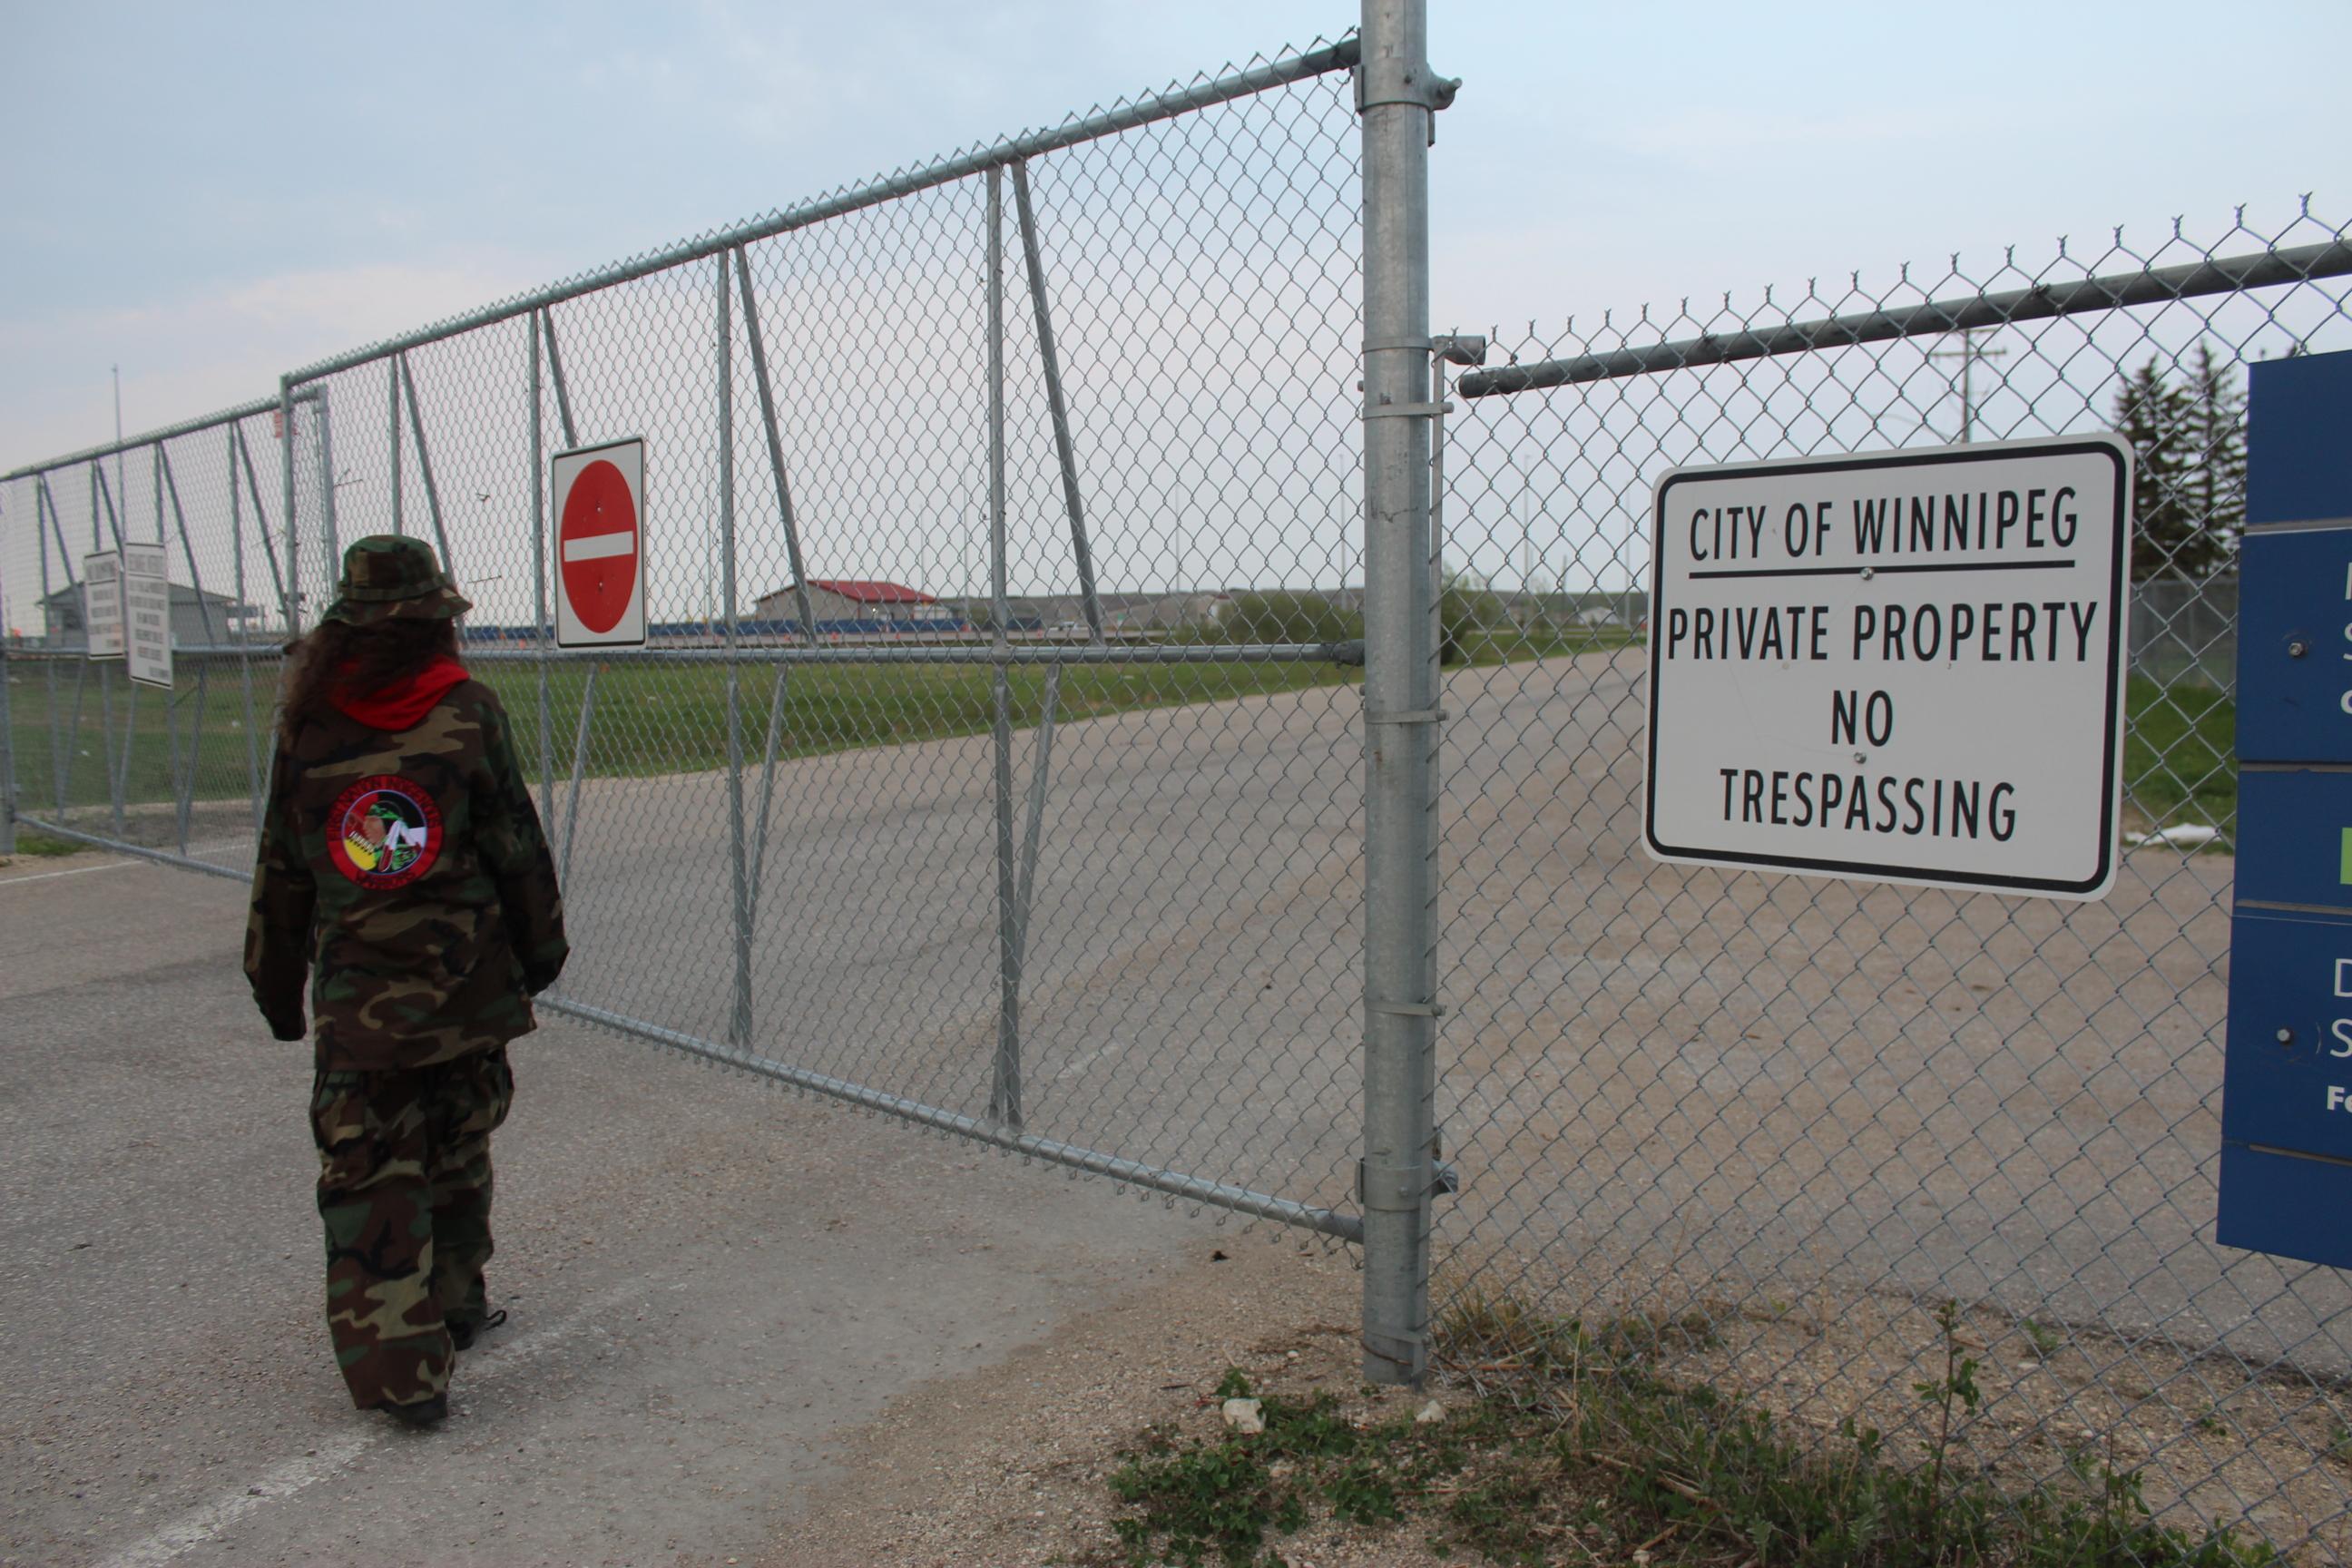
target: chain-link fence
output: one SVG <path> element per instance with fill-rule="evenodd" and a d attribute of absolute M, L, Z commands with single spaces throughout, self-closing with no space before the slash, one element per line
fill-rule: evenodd
<path fill-rule="evenodd" d="M 2195 580 L 2158 579 L 2137 583 L 2133 594 L 2130 658 L 2133 673 L 2166 686 L 2179 682 L 2235 693 L 2239 585 L 2233 571 Z"/>
<path fill-rule="evenodd" d="M 7 748 L 19 815 L 61 836 L 82 836 L 241 876 L 251 868 L 256 810 L 267 768 L 278 653 L 290 625 L 282 528 L 283 457 L 275 410 L 258 404 L 30 471 L 0 485 L 0 579 L 8 585 Z M 128 544 L 163 545 L 170 586 L 168 620 L 174 666 L 169 688 L 131 683 L 121 659 L 90 659 L 83 575 L 88 557 Z M 315 492 L 316 463 L 302 462 L 306 491 Z"/>
<path fill-rule="evenodd" d="M 378 531 L 432 540 L 475 606 L 462 627 L 467 663 L 502 692 L 561 864 L 575 959 L 549 1005 L 671 1047 L 1159 1192 L 1349 1237 L 1360 946 L 1359 629 L 1302 611 L 1295 594 L 1360 580 L 1360 165 L 1351 39 L 1207 78 L 803 205 L 293 374 L 273 410 L 130 451 L 134 490 L 165 453 L 181 474 L 174 579 L 227 624 L 181 638 L 179 687 L 125 697 L 120 671 L 37 621 L 9 661 L 26 823 L 246 868 L 278 644 L 330 599 L 342 545 Z M 548 461 L 557 451 L 634 437 L 646 443 L 641 549 L 647 646 L 564 653 L 549 643 L 567 561 L 551 529 Z M 74 595 L 66 556 L 111 459 L 51 465 L 11 482 L 7 578 Z M 18 530 L 53 494 L 65 531 L 29 553 Z M 194 736 L 167 778 L 165 714 Z"/>
<path fill-rule="evenodd" d="M 1385 52 L 1345 41 L 1177 88 L 716 233 L 289 375 L 275 400 L 11 476 L 0 488 L 6 776 L 26 826 L 241 877 L 264 778 L 278 647 L 320 610 L 348 541 L 381 530 L 430 537 L 471 599 L 467 659 L 503 693 L 562 868 L 575 959 L 551 1006 L 665 1047 L 1160 1194 L 1368 1242 L 1367 1355 L 1383 1376 L 1420 1364 L 1433 1110 L 1461 1192 L 1436 1197 L 1436 1330 L 1458 1367 L 1507 1356 L 1522 1314 L 1642 1322 L 1657 1356 L 1823 1427 L 1854 1415 L 1916 1441 L 1948 1339 L 1982 1361 L 1986 1401 L 1960 1438 L 1979 1464 L 2033 1477 L 2095 1462 L 2147 1477 L 2152 1503 L 2342 1555 L 2352 1331 L 2342 1278 L 2211 1243 L 2234 799 L 2230 673 L 2245 361 L 2350 343 L 2345 236 L 2320 219 L 1884 281 L 1529 333 L 1431 388 L 1420 153 L 1451 87 L 1422 67 L 1418 5 L 1377 0 Z M 1671 466 L 2116 429 L 2141 454 L 2124 873 L 2106 901 L 2082 905 L 1655 865 L 1638 842 L 1651 484 Z M 646 647 L 562 652 L 550 645 L 566 560 L 549 515 L 554 453 L 642 437 Z M 82 556 L 149 539 L 168 546 L 177 671 L 167 693 L 83 656 Z M 1450 395 L 1438 530 L 1424 526 L 1433 426 Z"/>
<path fill-rule="evenodd" d="M 2079 1460 L 2143 1476 L 2150 1501 L 2190 1523 L 2250 1516 L 2274 1540 L 2343 1557 L 2352 1300 L 2340 1272 L 2219 1247 L 2213 1241 L 2235 797 L 2226 623 L 2190 616 L 2236 601 L 2230 573 L 2244 496 L 2243 366 L 2256 358 L 2352 346 L 2352 245 L 2308 212 L 2279 231 L 2113 241 L 1937 277 L 1915 272 L 1500 338 L 1489 366 L 1459 374 L 1446 449 L 1443 544 L 1470 656 L 1448 676 L 1440 1120 L 1466 1190 L 1441 1213 L 1440 1317 L 1460 1363 L 1507 1354 L 1515 1303 L 1598 1325 L 1632 1317 L 1664 1328 L 1663 1358 L 1826 1430 L 1850 1416 L 1921 1442 L 1934 1430 L 1948 1300 L 1986 1397 L 1959 1440 L 1984 1466 L 2037 1479 Z M 2105 902 L 2078 904 L 1655 864 L 1641 849 L 1643 626 L 1652 484 L 1672 466 L 2121 429 L 2139 450 L 2136 577 L 2144 583 L 2129 693 L 2124 869 Z"/>

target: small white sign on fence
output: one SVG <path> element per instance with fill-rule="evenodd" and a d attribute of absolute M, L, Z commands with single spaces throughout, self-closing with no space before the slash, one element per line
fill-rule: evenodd
<path fill-rule="evenodd" d="M 2104 897 L 2116 872 L 2133 453 L 2123 439 L 2105 435 L 1675 470 L 1655 487 L 1643 840 L 1656 859 L 2074 899 Z"/>
<path fill-rule="evenodd" d="M 86 656 L 92 660 L 123 657 L 125 649 L 124 634 L 125 620 L 121 559 L 116 552 L 98 552 L 82 557 L 82 581 Z"/>
<path fill-rule="evenodd" d="M 163 544 L 125 544 L 122 551 L 123 637 L 129 679 L 140 683 L 169 689 L 173 681 L 168 551 Z"/>

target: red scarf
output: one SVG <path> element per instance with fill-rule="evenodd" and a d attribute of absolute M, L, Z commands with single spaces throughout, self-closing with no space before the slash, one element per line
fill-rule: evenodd
<path fill-rule="evenodd" d="M 362 696 L 340 688 L 331 692 L 331 700 L 339 710 L 359 722 L 383 731 L 403 731 L 414 728 L 452 688 L 470 678 L 459 661 L 442 654 L 418 670 Z"/>

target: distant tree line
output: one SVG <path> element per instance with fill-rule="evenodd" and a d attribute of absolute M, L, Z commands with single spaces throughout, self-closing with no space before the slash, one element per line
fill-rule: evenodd
<path fill-rule="evenodd" d="M 2169 381 L 2155 354 L 2116 391 L 2114 407 L 2114 427 L 2133 444 L 2136 454 L 2132 576 L 2136 582 L 2163 577 L 2197 581 L 2233 567 L 2244 521 L 2246 477 L 2246 399 L 2233 366 L 2200 340 L 2186 366 L 2185 384 Z"/>
<path fill-rule="evenodd" d="M 1341 643 L 1363 639 L 1365 633 L 1362 611 L 1335 603 L 1330 595 L 1311 591 L 1237 592 L 1223 611 L 1215 634 L 1229 641 L 1246 643 Z M 1445 571 L 1440 598 L 1440 662 L 1452 667 L 1475 657 L 1472 639 L 1509 625 L 1502 602 L 1476 574 L 1462 568 Z"/>

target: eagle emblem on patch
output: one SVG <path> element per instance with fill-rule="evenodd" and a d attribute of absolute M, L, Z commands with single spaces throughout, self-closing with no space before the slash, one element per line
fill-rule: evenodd
<path fill-rule="evenodd" d="M 389 889 L 402 887 L 424 875 L 436 860 L 444 838 L 440 814 L 429 792 L 411 781 L 395 775 L 377 775 L 360 780 L 340 795 L 328 813 L 326 834 L 330 859 L 343 878 L 367 889 Z"/>

